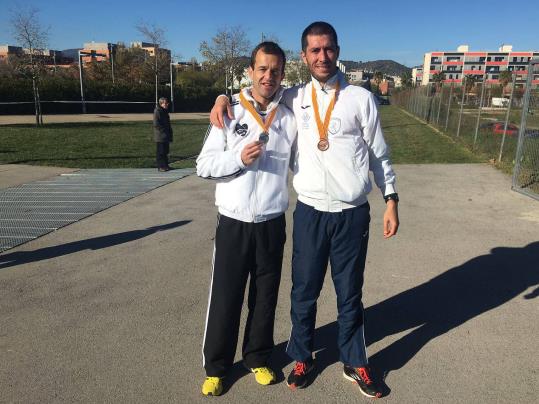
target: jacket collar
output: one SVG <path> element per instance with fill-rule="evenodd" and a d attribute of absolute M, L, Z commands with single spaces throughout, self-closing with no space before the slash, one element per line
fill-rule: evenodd
<path fill-rule="evenodd" d="M 331 90 L 335 89 L 337 82 L 339 82 L 342 89 L 343 85 L 343 81 L 344 77 L 343 73 L 339 70 L 337 70 L 337 72 L 329 79 L 323 84 L 313 77 L 312 78 L 312 84 L 316 90 L 320 90 L 324 91 Z"/>
<path fill-rule="evenodd" d="M 277 107 L 281 100 L 284 90 L 284 89 L 281 85 L 275 94 L 273 99 L 265 110 L 261 112 L 259 105 L 256 101 L 252 96 L 252 87 L 244 88 L 242 92 L 245 98 L 255 106 L 255 108 L 259 113 L 266 114 L 270 112 Z"/>

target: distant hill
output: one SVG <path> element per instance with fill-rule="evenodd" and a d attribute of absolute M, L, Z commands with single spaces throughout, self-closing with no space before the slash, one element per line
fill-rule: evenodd
<path fill-rule="evenodd" d="M 342 60 L 341 62 L 345 65 L 347 70 L 365 70 L 374 72 L 379 71 L 385 74 L 395 76 L 399 76 L 405 72 L 409 72 L 411 74 L 412 69 L 405 66 L 392 60 L 380 60 L 365 62 L 346 61 Z"/>

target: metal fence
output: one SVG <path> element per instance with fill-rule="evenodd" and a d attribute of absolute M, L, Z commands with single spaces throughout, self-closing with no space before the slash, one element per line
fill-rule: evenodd
<path fill-rule="evenodd" d="M 528 83 L 527 88 L 530 90 L 525 92 L 523 103 L 520 129 L 519 134 L 512 187 L 515 190 L 539 200 L 539 88 L 531 88 L 531 83 L 532 77 L 539 75 L 539 61 L 530 62 L 529 73 L 534 73 L 528 75 Z"/>
<path fill-rule="evenodd" d="M 513 74 L 513 82 L 504 87 L 497 83 L 478 83 L 466 76 L 461 83 L 429 84 L 394 93 L 392 97 L 392 103 L 401 107 L 451 137 L 463 144 L 482 159 L 489 161 L 508 173 L 514 173 L 513 188 L 535 197 L 539 196 L 539 136 L 538 89 L 532 89 L 532 80 L 537 74 L 537 62 L 530 62 L 529 84 L 524 87 L 518 87 L 515 83 L 517 75 Z M 520 153 L 517 157 L 517 147 Z"/>

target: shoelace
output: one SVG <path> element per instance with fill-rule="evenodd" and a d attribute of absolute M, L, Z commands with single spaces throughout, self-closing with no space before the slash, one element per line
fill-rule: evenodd
<path fill-rule="evenodd" d="M 368 385 L 370 385 L 372 382 L 366 368 L 362 367 L 363 368 L 358 368 L 358 371 L 360 376 L 364 382 Z"/>
<path fill-rule="evenodd" d="M 207 379 L 205 379 L 215 385 L 219 383 L 220 378 L 218 377 L 207 377 Z"/>
<path fill-rule="evenodd" d="M 306 366 L 304 362 L 297 362 L 294 369 L 294 374 L 297 375 L 301 375 L 305 373 Z"/>

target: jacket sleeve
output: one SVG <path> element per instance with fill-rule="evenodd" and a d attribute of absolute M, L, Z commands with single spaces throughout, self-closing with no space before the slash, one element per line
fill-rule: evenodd
<path fill-rule="evenodd" d="M 246 167 L 241 160 L 241 150 L 228 149 L 226 138 L 227 127 L 220 129 L 210 124 L 207 132 L 202 149 L 196 161 L 197 175 L 203 178 L 210 179 L 224 179 L 234 177 L 240 175 Z"/>
<path fill-rule="evenodd" d="M 160 116 L 160 112 L 157 108 L 154 110 L 153 119 L 153 124 L 154 128 L 159 129 L 161 128 Z"/>
<path fill-rule="evenodd" d="M 369 93 L 366 101 L 362 107 L 361 115 L 362 119 L 361 125 L 364 139 L 369 149 L 369 168 L 373 173 L 374 180 L 377 186 L 381 191 L 384 196 L 396 192 L 396 187 L 395 183 L 396 177 L 392 167 L 389 155 L 390 151 L 385 141 L 380 122 L 377 104 L 372 93 Z"/>

